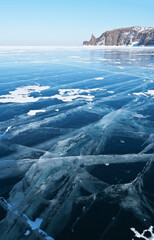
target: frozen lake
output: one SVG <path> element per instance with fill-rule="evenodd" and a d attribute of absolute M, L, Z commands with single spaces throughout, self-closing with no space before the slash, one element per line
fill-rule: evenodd
<path fill-rule="evenodd" d="M 144 47 L 106 47 L 102 48 L 96 47 L 0 47 L 0 196 L 4 198 L 20 212 L 25 214 L 32 220 L 41 219 L 40 227 L 45 233 L 41 239 L 49 237 L 59 240 L 63 239 L 72 240 L 120 240 L 139 239 L 139 235 L 145 239 L 151 238 L 141 233 L 153 225 L 153 208 L 152 204 L 154 191 L 152 184 L 153 180 L 154 140 L 154 48 Z M 40 233 L 29 227 L 22 226 L 22 214 L 12 228 L 8 220 L 8 210 L 0 206 L 0 240 L 8 239 L 14 240 L 17 232 L 19 239 L 37 239 Z M 11 216 L 17 217 L 16 213 L 10 212 Z M 28 236 L 23 234 L 29 229 Z M 152 229 L 147 232 L 152 235 Z M 40 197 L 40 202 L 36 200 Z"/>

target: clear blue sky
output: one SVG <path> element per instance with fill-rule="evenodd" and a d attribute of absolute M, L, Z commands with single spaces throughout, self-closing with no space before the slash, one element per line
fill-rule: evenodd
<path fill-rule="evenodd" d="M 120 27 L 139 26 L 150 26 L 154 27 L 154 0 L 0 0 L 0 45 L 75 45 L 81 45 L 83 40 L 89 40 L 92 33 L 97 37 L 101 35 L 105 31 Z"/>

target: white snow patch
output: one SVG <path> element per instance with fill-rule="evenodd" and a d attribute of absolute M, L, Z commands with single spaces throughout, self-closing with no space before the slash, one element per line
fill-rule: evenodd
<path fill-rule="evenodd" d="M 113 91 L 106 91 L 111 94 L 115 92 Z"/>
<path fill-rule="evenodd" d="M 9 91 L 9 94 L 3 95 L 0 96 L 0 103 L 22 103 L 35 102 L 42 98 L 40 97 L 35 98 L 30 96 L 31 93 L 35 93 L 36 92 L 40 93 L 42 91 L 46 90 L 50 88 L 49 86 L 43 86 L 35 85 L 31 85 L 33 86 L 29 86 L 19 87 L 17 88 L 13 91 Z"/>
<path fill-rule="evenodd" d="M 38 113 L 43 113 L 47 111 L 45 110 L 30 110 L 27 114 L 27 115 L 32 116 L 36 115 Z"/>
<path fill-rule="evenodd" d="M 135 228 L 130 228 L 132 232 L 133 231 L 135 235 L 135 237 L 140 238 L 147 240 L 154 240 L 153 226 L 150 226 L 149 229 L 143 231 L 141 234 L 137 231 L 136 230 Z M 149 232 L 151 236 L 150 238 L 149 236 L 149 238 L 144 235 L 146 232 Z"/>
<path fill-rule="evenodd" d="M 104 58 L 99 57 L 101 58 L 96 58 L 96 60 L 107 61 L 109 60 Z"/>
<path fill-rule="evenodd" d="M 9 94 L 0 96 L 0 102 L 3 103 L 22 103 L 35 102 L 41 99 L 56 99 L 61 100 L 64 102 L 70 102 L 75 99 L 80 98 L 82 98 L 86 100 L 87 101 L 93 101 L 94 96 L 90 94 L 91 92 L 98 91 L 104 91 L 105 89 L 98 88 L 83 90 L 85 89 L 59 89 L 58 92 L 60 93 L 52 96 L 43 97 L 41 96 L 35 98 L 29 95 L 32 93 L 38 92 L 39 93 L 42 91 L 47 89 L 51 87 L 47 86 L 43 86 L 41 87 L 37 85 L 32 85 L 34 86 L 30 86 L 20 87 L 13 91 L 10 91 Z M 28 115 L 32 116 L 39 112 L 44 112 L 44 110 L 32 110 L 28 112 Z M 87 95 L 85 94 L 82 93 L 87 93 Z"/>
<path fill-rule="evenodd" d="M 148 90 L 147 92 L 143 92 L 133 93 L 134 95 L 141 96 L 142 95 L 148 97 L 148 95 L 152 95 L 150 96 L 154 97 L 154 90 Z"/>
<path fill-rule="evenodd" d="M 99 88 L 96 88 L 92 89 L 86 89 L 88 90 L 80 89 L 59 89 L 59 94 L 57 94 L 51 97 L 52 99 L 57 98 L 58 100 L 62 100 L 64 102 L 72 102 L 70 101 L 74 100 L 78 98 L 81 98 L 87 101 L 93 101 L 94 97 L 94 96 L 90 94 L 91 92 L 96 91 L 104 91 L 104 89 Z M 87 95 L 86 95 L 82 93 L 87 93 Z"/>
<path fill-rule="evenodd" d="M 11 126 L 9 126 L 3 134 L 0 134 L 0 138 L 4 137 L 6 134 L 11 128 Z"/>
<path fill-rule="evenodd" d="M 70 56 L 70 58 L 76 58 L 74 59 L 79 58 L 80 58 L 80 56 Z"/>
<path fill-rule="evenodd" d="M 139 41 L 135 41 L 137 42 L 133 42 L 132 41 L 131 46 L 138 46 L 139 45 Z"/>
<path fill-rule="evenodd" d="M 121 66 L 117 66 L 117 68 L 122 69 L 123 69 L 125 68 Z"/>
<path fill-rule="evenodd" d="M 142 96 L 140 95 L 146 96 L 146 94 L 142 92 L 137 92 L 139 93 L 132 93 L 137 96 Z"/>
<path fill-rule="evenodd" d="M 154 96 L 154 90 L 149 90 L 146 92 L 145 93 L 150 95 L 153 96 Z"/>
<path fill-rule="evenodd" d="M 143 119 L 148 117 L 141 114 L 134 114 L 134 117 L 139 118 L 143 118 Z"/>
<path fill-rule="evenodd" d="M 112 63 L 116 64 L 121 64 L 121 62 L 115 61 L 115 62 Z"/>
<path fill-rule="evenodd" d="M 97 80 L 103 80 L 105 78 L 103 77 L 97 77 L 93 79 Z"/>
<path fill-rule="evenodd" d="M 105 163 L 104 162 L 105 166 L 109 166 L 109 163 Z"/>
<path fill-rule="evenodd" d="M 9 126 L 6 130 L 7 133 L 11 128 L 11 126 Z"/>

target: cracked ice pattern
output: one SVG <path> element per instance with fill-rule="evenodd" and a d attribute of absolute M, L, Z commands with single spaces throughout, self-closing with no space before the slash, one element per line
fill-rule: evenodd
<path fill-rule="evenodd" d="M 55 48 L 50 47 L 32 48 L 1 48 L 0 47 L 0 196 L 6 199 L 14 211 L 25 214 L 32 224 L 41 219 L 41 228 L 31 230 L 23 224 L 23 218 L 14 214 L 4 207 L 0 207 L 0 240 L 7 239 L 12 240 L 16 238 L 34 240 L 43 235 L 48 240 L 50 235 L 57 240 L 65 239 L 70 240 L 101 240 L 116 240 L 123 239 L 127 240 L 139 238 L 149 239 L 148 234 L 152 236 L 153 216 L 153 192 L 154 127 L 154 48 L 148 48 Z M 150 233 L 144 229 L 150 229 Z"/>

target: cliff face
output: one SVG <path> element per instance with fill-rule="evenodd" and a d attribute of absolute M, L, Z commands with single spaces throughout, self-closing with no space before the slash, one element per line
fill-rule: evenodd
<path fill-rule="evenodd" d="M 145 45 L 145 46 L 149 45 L 154 45 L 154 28 L 150 27 L 143 27 L 145 28 L 139 27 L 131 27 L 129 28 L 123 28 L 117 29 L 110 31 L 104 32 L 99 38 L 95 38 L 95 37 L 93 34 L 92 36 L 90 40 L 91 41 L 85 41 L 84 40 L 83 45 L 94 45 L 92 46 L 101 45 L 112 46 L 131 45 L 133 46 L 138 45 Z"/>

